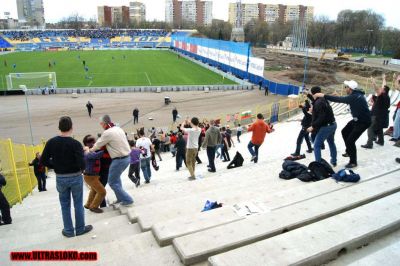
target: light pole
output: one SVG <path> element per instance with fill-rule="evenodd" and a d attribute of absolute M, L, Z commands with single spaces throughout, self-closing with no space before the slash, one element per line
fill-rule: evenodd
<path fill-rule="evenodd" d="M 368 33 L 368 37 L 367 50 L 367 54 L 369 54 L 370 39 L 371 32 L 375 31 L 372 29 L 368 29 L 366 30 Z"/>
<path fill-rule="evenodd" d="M 34 143 L 32 127 L 31 119 L 29 106 L 27 94 L 27 89 L 26 85 L 19 85 L 20 89 L 24 92 L 26 104 L 28 120 L 30 129 L 31 144 L 34 145 Z"/>

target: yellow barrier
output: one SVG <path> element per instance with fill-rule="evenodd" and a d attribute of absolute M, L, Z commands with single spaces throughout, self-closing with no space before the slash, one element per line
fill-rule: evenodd
<path fill-rule="evenodd" d="M 1 157 L 0 166 L 1 172 L 5 177 L 7 181 L 7 185 L 2 190 L 5 196 L 11 205 L 21 202 L 30 192 L 31 194 L 37 183 L 37 181 L 33 171 L 33 167 L 29 167 L 29 164 L 35 157 L 36 152 L 42 152 L 43 148 L 43 143 L 35 146 L 22 144 L 16 144 L 11 141 L 11 138 L 6 140 L 0 140 L 0 159 Z"/>

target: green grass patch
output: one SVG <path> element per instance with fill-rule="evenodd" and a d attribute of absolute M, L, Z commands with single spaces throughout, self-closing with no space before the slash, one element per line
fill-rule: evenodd
<path fill-rule="evenodd" d="M 88 87 L 129 86 L 151 86 L 174 85 L 205 85 L 228 84 L 236 84 L 235 82 L 226 78 L 193 62 L 168 51 L 140 50 L 130 50 L 126 51 L 77 51 L 43 52 L 22 52 L 7 54 L 0 57 L 0 90 L 7 89 L 6 76 L 10 73 L 41 72 L 56 72 L 57 84 L 59 88 Z M 85 60 L 88 71 L 86 71 L 83 64 L 83 60 Z M 55 66 L 49 67 L 49 61 L 52 65 L 55 61 Z M 7 61 L 7 67 L 3 62 Z M 14 63 L 16 66 L 15 70 L 13 67 Z"/>

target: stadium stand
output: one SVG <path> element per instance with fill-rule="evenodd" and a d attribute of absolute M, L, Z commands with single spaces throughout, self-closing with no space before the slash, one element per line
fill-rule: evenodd
<path fill-rule="evenodd" d="M 9 42 L 2 37 L 0 35 L 0 49 L 7 48 L 11 48 L 12 46 Z"/>
<path fill-rule="evenodd" d="M 372 151 L 360 150 L 359 157 L 360 165 L 355 171 L 361 175 L 360 183 L 338 183 L 329 178 L 318 182 L 304 183 L 296 179 L 286 181 L 278 178 L 282 159 L 291 152 L 295 143 L 299 122 L 290 120 L 275 125 L 276 132 L 269 134 L 260 150 L 261 157 L 258 164 L 251 164 L 246 146 L 252 134 L 243 134 L 241 143 L 237 143 L 235 149 L 241 152 L 245 160 L 243 167 L 227 170 L 225 164 L 217 160 L 217 172 L 188 183 L 186 171 L 175 172 L 174 159 L 166 156 L 160 164 L 160 171 L 154 173 L 151 184 L 135 188 L 124 173 L 124 185 L 135 200 L 134 207 L 105 208 L 105 212 L 101 214 L 86 212 L 86 221 L 95 227 L 88 235 L 66 239 L 61 236 L 62 226 L 54 178 L 48 180 L 48 192 L 34 194 L 12 209 L 14 224 L 0 228 L 0 239 L 3 244 L 0 259 L 8 265 L 9 251 L 52 250 L 62 250 L 97 251 L 100 257 L 94 265 L 126 265 L 127 260 L 133 265 L 208 265 L 287 265 L 291 264 L 312 265 L 383 265 L 398 265 L 400 258 L 398 251 L 400 230 L 400 185 L 398 181 L 400 165 L 393 161 L 398 152 L 398 148 L 388 145 L 376 148 Z M 344 143 L 340 140 L 340 130 L 351 117 L 344 104 L 334 104 L 334 109 L 338 125 L 336 134 L 338 151 L 344 151 Z M 261 211 L 257 215 L 241 216 L 236 213 L 233 206 L 242 203 L 256 206 Z M 224 203 L 223 207 L 205 212 L 200 212 L 206 200 L 215 200 Z M 306 165 L 314 159 L 312 155 L 300 162 Z M 108 201 L 114 201 L 114 194 L 108 189 Z M 340 158 L 338 169 L 343 168 L 346 159 Z M 398 93 L 391 93 L 392 102 L 398 98 Z M 286 142 L 293 145 L 282 145 L 282 139 Z M 199 156 L 205 158 L 204 150 Z M 359 142 L 366 139 L 365 133 Z M 369 253 L 361 252 L 367 248 Z"/>
<path fill-rule="evenodd" d="M 87 48 L 91 49 L 96 48 L 169 48 L 171 43 L 171 33 L 163 30 L 111 30 L 97 29 L 95 30 L 43 30 L 21 31 L 6 31 L 0 32 L 3 36 L 4 40 L 12 44 L 18 50 L 42 50 L 54 48 L 61 48 L 78 49 Z"/>

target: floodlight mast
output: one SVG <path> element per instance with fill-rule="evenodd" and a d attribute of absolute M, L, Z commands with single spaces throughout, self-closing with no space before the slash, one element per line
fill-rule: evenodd
<path fill-rule="evenodd" d="M 19 88 L 24 92 L 26 105 L 27 111 L 27 113 L 29 125 L 30 130 L 31 144 L 34 145 L 33 133 L 32 128 L 31 118 L 29 106 L 28 100 L 27 93 L 28 90 L 26 85 L 20 85 Z"/>

